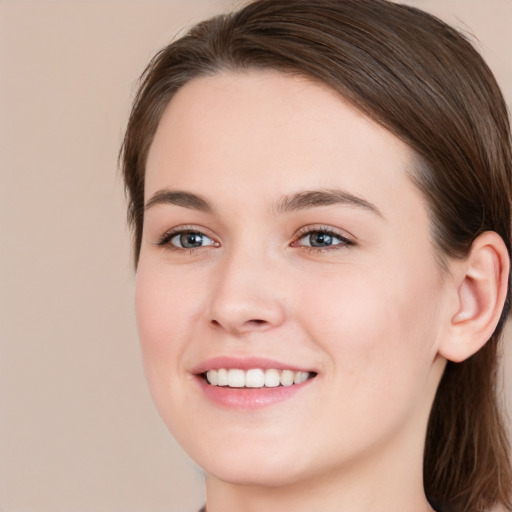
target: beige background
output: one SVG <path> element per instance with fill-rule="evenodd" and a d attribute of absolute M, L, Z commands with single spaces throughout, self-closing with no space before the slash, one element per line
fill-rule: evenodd
<path fill-rule="evenodd" d="M 106 511 L 119 512 L 194 511 L 203 502 L 202 477 L 171 438 L 157 416 L 146 389 L 141 366 L 133 310 L 133 277 L 129 255 L 129 234 L 126 228 L 122 186 L 116 171 L 116 158 L 135 80 L 151 56 L 181 28 L 233 3 L 227 0 L 111 1 L 50 1 L 0 0 L 0 508 L 5 512 L 77 512 Z M 477 34 L 479 45 L 512 103 L 512 0 L 420 0 L 411 2 Z M 509 408 L 512 401 L 512 352 L 509 347 L 505 373 Z"/>

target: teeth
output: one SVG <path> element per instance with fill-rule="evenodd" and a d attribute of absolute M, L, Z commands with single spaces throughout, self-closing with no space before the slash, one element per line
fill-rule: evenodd
<path fill-rule="evenodd" d="M 219 369 L 217 373 L 217 377 L 218 381 L 217 380 L 217 385 L 222 386 L 227 386 L 228 384 L 228 374 L 226 369 Z"/>
<path fill-rule="evenodd" d="M 218 371 L 214 370 L 209 370 L 207 373 L 207 378 L 208 382 L 212 385 L 218 385 L 219 380 L 218 375 Z"/>
<path fill-rule="evenodd" d="M 285 386 L 290 386 L 294 384 L 299 384 L 307 380 L 311 377 L 311 373 L 298 371 L 270 369 L 264 370 L 257 368 L 246 371 L 239 369 L 226 369 L 208 370 L 206 376 L 208 383 L 215 386 L 227 386 L 233 388 L 255 388 Z"/>
<path fill-rule="evenodd" d="M 265 372 L 265 387 L 276 387 L 280 385 L 280 372 L 274 369 L 270 369 Z"/>
<path fill-rule="evenodd" d="M 228 373 L 228 387 L 234 387 L 236 388 L 245 387 L 245 371 L 238 369 L 229 369 L 227 373 Z"/>
<path fill-rule="evenodd" d="M 290 370 L 283 370 L 280 377 L 280 382 L 282 386 L 289 386 L 293 384 L 294 382 L 294 372 Z"/>
<path fill-rule="evenodd" d="M 260 369 L 252 369 L 247 371 L 245 375 L 245 387 L 256 388 L 262 388 L 265 384 L 265 372 Z"/>
<path fill-rule="evenodd" d="M 299 384 L 307 380 L 309 376 L 309 373 L 307 372 L 295 372 L 294 377 L 294 384 Z"/>

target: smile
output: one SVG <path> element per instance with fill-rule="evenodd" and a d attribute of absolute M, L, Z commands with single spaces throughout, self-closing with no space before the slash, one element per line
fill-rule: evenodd
<path fill-rule="evenodd" d="M 299 394 L 303 394 L 318 378 L 318 372 L 310 368 L 263 357 L 245 357 L 219 356 L 210 358 L 191 369 L 191 373 L 196 377 L 195 381 L 198 385 L 204 397 L 210 402 L 224 409 L 245 411 L 261 409 L 292 399 Z"/>
<path fill-rule="evenodd" d="M 234 388 L 273 388 L 281 386 L 286 387 L 303 383 L 315 375 L 310 372 L 287 370 L 253 368 L 246 370 L 235 368 L 228 369 L 223 368 L 209 370 L 203 374 L 210 385 Z"/>

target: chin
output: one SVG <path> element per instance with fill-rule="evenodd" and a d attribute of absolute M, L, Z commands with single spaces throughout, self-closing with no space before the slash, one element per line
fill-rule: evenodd
<path fill-rule="evenodd" d="M 292 485 L 305 479 L 309 476 L 295 466 L 293 460 L 286 460 L 284 458 L 280 461 L 259 461 L 250 459 L 231 461 L 233 460 L 199 461 L 196 460 L 206 473 L 217 479 L 231 484 L 243 486 L 282 487 Z"/>
<path fill-rule="evenodd" d="M 294 448 L 283 441 L 256 439 L 249 434 L 243 438 L 233 436 L 224 432 L 220 435 L 210 438 L 205 435 L 196 434 L 191 438 L 190 434 L 183 436 L 171 431 L 177 440 L 194 461 L 198 465 L 208 474 L 219 480 L 237 485 L 273 487 L 290 485 L 306 477 L 305 473 L 310 472 L 313 464 L 308 463 L 308 457 L 298 446 Z"/>

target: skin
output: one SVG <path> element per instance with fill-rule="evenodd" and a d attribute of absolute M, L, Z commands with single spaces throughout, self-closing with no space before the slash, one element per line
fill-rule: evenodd
<path fill-rule="evenodd" d="M 407 145 L 347 104 L 333 90 L 305 79 L 266 70 L 201 77 L 185 85 L 172 99 L 161 120 L 148 156 L 145 186 L 146 202 L 161 190 L 178 190 L 196 194 L 211 204 L 211 213 L 188 205 L 158 203 L 146 208 L 140 259 L 136 279 L 136 310 L 147 380 L 158 411 L 177 440 L 206 473 L 208 512 L 279 510 L 366 511 L 429 511 L 422 484 L 423 445 L 429 411 L 446 361 L 439 353 L 459 307 L 450 274 L 440 268 L 433 245 L 425 200 L 409 178 L 416 157 Z M 203 395 L 192 370 L 209 357 L 265 357 L 317 372 L 316 378 L 288 400 L 258 410 L 234 410 L 214 404 Z M 337 189 L 357 197 L 375 208 L 343 202 L 278 212 L 281 198 L 305 191 Z M 187 250 L 157 243 L 173 228 L 204 233 L 204 246 Z M 306 230 L 333 231 L 332 245 L 320 250 L 307 246 L 312 241 Z"/>

